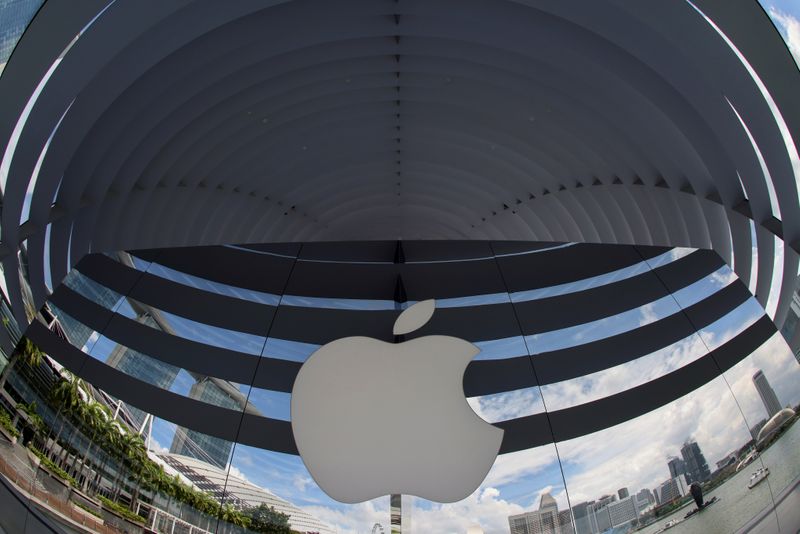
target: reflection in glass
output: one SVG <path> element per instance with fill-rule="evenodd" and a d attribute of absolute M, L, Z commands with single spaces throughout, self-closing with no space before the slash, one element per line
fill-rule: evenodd
<path fill-rule="evenodd" d="M 533 530 L 520 530 L 517 525 L 536 522 L 541 518 L 546 522 L 551 518 L 568 527 L 569 523 L 569 504 L 554 446 L 552 444 L 502 455 L 498 457 L 485 480 L 475 492 L 465 499 L 456 503 L 440 504 L 415 498 L 412 514 L 412 533 L 417 534 L 432 532 L 465 533 L 470 528 L 479 527 L 488 533 L 503 532 L 537 532 Z M 539 530 L 538 532 L 562 532 L 560 530 Z"/>

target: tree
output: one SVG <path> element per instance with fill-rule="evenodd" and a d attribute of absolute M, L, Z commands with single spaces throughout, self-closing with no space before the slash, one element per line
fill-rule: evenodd
<path fill-rule="evenodd" d="M 10 360 L 0 376 L 0 391 L 4 388 L 8 377 L 13 369 L 21 362 L 32 367 L 36 367 L 42 363 L 43 353 L 29 338 L 23 336 L 20 341 Z"/>
<path fill-rule="evenodd" d="M 34 440 L 44 434 L 46 427 L 42 419 L 38 414 L 36 410 L 36 402 L 32 402 L 31 404 L 19 403 L 16 406 L 18 413 L 21 412 L 26 414 L 26 427 L 31 438 L 22 442 L 27 445 L 30 440 Z M 35 445 L 38 447 L 41 446 L 34 441 Z M 27 434 L 23 431 L 23 435 Z"/>
<path fill-rule="evenodd" d="M 257 507 L 248 509 L 245 513 L 250 519 L 250 529 L 264 534 L 291 534 L 291 529 L 289 525 L 289 515 L 277 511 L 272 507 L 263 503 Z"/>
<path fill-rule="evenodd" d="M 61 424 L 54 440 L 54 444 L 58 444 L 65 426 L 70 418 L 76 419 L 81 407 L 82 403 L 81 389 L 84 389 L 83 381 L 75 375 L 70 375 L 69 379 L 61 379 L 53 389 L 51 393 L 51 400 L 58 409 L 61 421 Z M 61 444 L 62 448 L 61 454 L 63 458 L 57 463 L 62 466 L 66 458 L 67 447 Z M 54 451 L 52 460 L 56 460 Z"/>

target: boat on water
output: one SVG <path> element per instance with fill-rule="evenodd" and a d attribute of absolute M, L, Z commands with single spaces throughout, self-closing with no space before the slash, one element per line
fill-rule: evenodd
<path fill-rule="evenodd" d="M 668 521 L 659 532 L 662 532 L 667 530 L 670 529 L 683 521 L 682 519 L 673 519 L 669 521 Z"/>
<path fill-rule="evenodd" d="M 752 474 L 748 483 L 748 489 L 751 489 L 765 479 L 770 473 L 768 468 L 762 467 L 757 470 Z"/>

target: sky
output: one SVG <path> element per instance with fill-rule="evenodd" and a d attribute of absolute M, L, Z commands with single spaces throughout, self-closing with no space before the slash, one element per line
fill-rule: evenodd
<path fill-rule="evenodd" d="M 796 0 L 761 0 L 760 3 L 773 21 L 786 42 L 797 63 L 800 64 L 800 3 Z"/>
<path fill-rule="evenodd" d="M 697 441 L 712 470 L 717 462 L 749 440 L 748 428 L 767 415 L 751 380 L 757 368 L 763 370 L 783 405 L 800 403 L 800 368 L 779 333 L 724 375 L 672 403 L 614 427 L 574 439 L 499 456 L 483 484 L 471 496 L 455 504 L 438 504 L 414 498 L 412 518 L 414 532 L 461 532 L 478 523 L 487 533 L 507 533 L 507 516 L 537 509 L 542 493 L 550 492 L 561 508 L 628 488 L 632 493 L 656 487 L 668 478 L 667 460 L 689 439 Z M 752 298 L 732 312 L 693 335 L 637 360 L 560 383 L 468 399 L 470 406 L 487 422 L 503 421 L 549 410 L 556 410 L 596 400 L 658 378 L 707 354 L 760 318 L 765 311 Z M 236 444 L 230 471 L 300 506 L 344 534 L 368 532 L 376 521 L 388 526 L 388 498 L 382 498 L 352 506 L 334 502 L 319 489 L 299 457 Z M 526 340 L 538 353 L 584 343 L 638 327 L 673 314 L 736 281 L 736 276 L 725 266 L 704 279 L 680 291 L 667 301 L 659 301 L 588 325 L 587 329 L 571 329 Z M 264 415 L 289 420 L 289 394 L 252 390 L 249 399 Z M 176 425 L 158 418 L 153 428 L 153 449 L 165 451 L 170 447 Z M 491 358 L 517 353 L 525 344 L 519 339 L 497 344 Z M 181 371 L 170 390 L 186 396 L 193 381 L 186 371 Z M 91 351 L 94 357 L 105 360 L 114 343 L 101 336 Z M 309 348 L 289 349 L 291 359 L 308 357 Z M 189 323 L 182 335 L 205 335 Z M 662 261 L 676 260 L 687 252 L 678 250 Z M 219 332 L 213 331 L 206 335 L 217 338 Z M 249 386 L 239 386 L 247 394 Z"/>

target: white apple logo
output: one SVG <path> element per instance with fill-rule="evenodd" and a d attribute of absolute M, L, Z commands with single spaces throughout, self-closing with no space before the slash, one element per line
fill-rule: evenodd
<path fill-rule="evenodd" d="M 497 456 L 504 431 L 489 424 L 477 416 L 466 401 L 462 384 L 464 371 L 479 349 L 465 340 L 447 336 L 427 336 L 403 343 L 393 344 L 366 337 L 348 337 L 326 344 L 309 357 L 296 376 L 291 399 L 291 414 L 293 434 L 301 457 L 318 486 L 333 499 L 346 503 L 357 503 L 388 494 L 412 494 L 435 502 L 454 502 L 467 497 L 482 483 Z M 394 335 L 401 335 L 417 329 L 426 323 L 434 313 L 434 299 L 417 303 L 401 313 L 394 325 Z"/>

